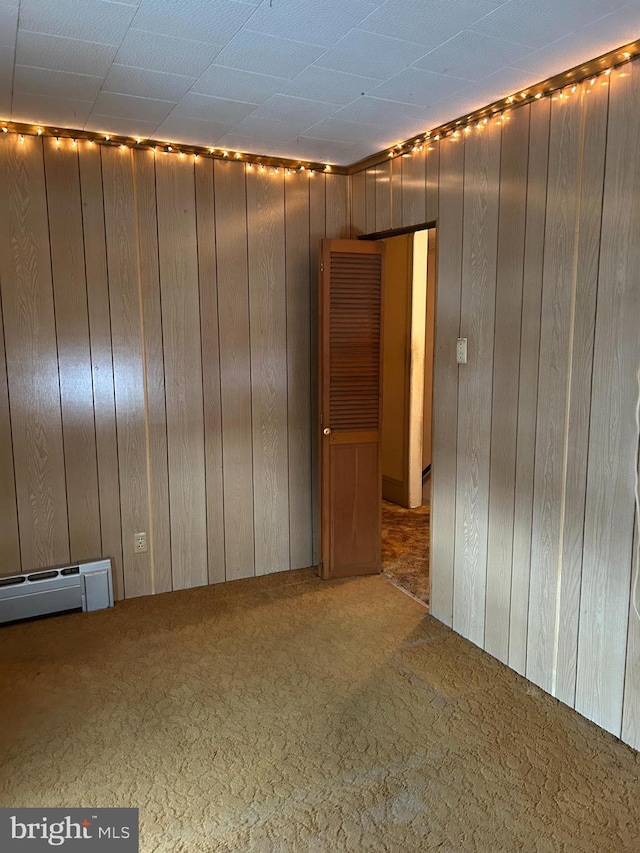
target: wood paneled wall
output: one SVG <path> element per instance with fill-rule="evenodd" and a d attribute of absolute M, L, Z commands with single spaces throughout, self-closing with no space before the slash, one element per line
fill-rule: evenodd
<path fill-rule="evenodd" d="M 434 392 L 432 543 L 432 612 L 436 617 L 590 719 L 640 748 L 640 623 L 633 610 L 629 586 L 639 543 L 634 538 L 634 469 L 638 462 L 638 439 L 634 420 L 640 352 L 640 157 L 640 62 L 634 62 L 568 97 L 544 99 L 513 111 L 509 119 L 432 145 L 428 149 L 352 176 L 351 235 L 438 220 L 438 259 Z M 457 336 L 469 338 L 469 363 L 458 368 L 454 359 Z"/>
<path fill-rule="evenodd" d="M 246 168 L 244 164 L 175 156 L 63 141 L 1 134 L 0 151 L 0 572 L 9 573 L 105 555 L 113 559 L 117 597 L 130 597 L 312 565 L 317 561 L 315 521 L 316 479 L 315 363 L 317 248 L 320 237 L 348 237 L 348 178 L 336 175 L 285 174 Z M 148 552 L 134 553 L 134 533 L 147 532 Z"/>

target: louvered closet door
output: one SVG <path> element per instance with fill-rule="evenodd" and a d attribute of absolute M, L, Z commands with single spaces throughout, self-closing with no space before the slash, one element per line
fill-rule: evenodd
<path fill-rule="evenodd" d="M 325 239 L 321 243 L 319 284 L 320 450 L 321 487 L 321 574 L 324 579 L 380 572 L 381 516 L 381 375 L 383 243 Z"/>

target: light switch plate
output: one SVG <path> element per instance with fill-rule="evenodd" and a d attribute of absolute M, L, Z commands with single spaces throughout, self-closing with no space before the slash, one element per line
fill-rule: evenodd
<path fill-rule="evenodd" d="M 467 338 L 457 338 L 456 359 L 458 364 L 467 364 Z"/>

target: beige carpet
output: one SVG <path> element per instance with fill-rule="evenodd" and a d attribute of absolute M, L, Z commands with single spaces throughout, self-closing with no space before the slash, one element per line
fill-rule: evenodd
<path fill-rule="evenodd" d="M 424 505 L 411 510 L 387 501 L 382 500 L 382 542 L 381 551 L 383 572 L 393 581 L 428 606 L 430 591 L 429 564 L 430 505 Z"/>
<path fill-rule="evenodd" d="M 430 618 L 421 606 L 380 577 L 330 583 L 318 581 L 310 570 L 130 601 L 96 614 L 78 614 L 0 629 L 0 763 L 2 804 L 16 806 L 139 806 L 143 853 L 211 851 L 263 853 L 363 851 L 471 853 L 510 851 L 639 851 L 640 765 L 637 754 L 550 698 Z"/>

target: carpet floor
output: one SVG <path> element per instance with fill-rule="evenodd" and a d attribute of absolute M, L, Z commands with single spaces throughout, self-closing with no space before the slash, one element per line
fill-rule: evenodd
<path fill-rule="evenodd" d="M 0 804 L 8 806 L 124 806 L 140 808 L 142 853 L 335 853 L 441 851 L 445 853 L 497 853 L 503 851 L 637 852 L 640 821 L 639 755 L 545 694 L 428 616 L 422 606 L 379 576 L 322 583 L 310 569 L 118 603 L 113 610 L 62 616 L 0 629 Z"/>
<path fill-rule="evenodd" d="M 430 506 L 426 505 L 413 509 L 408 509 L 387 501 L 382 501 L 382 570 L 391 580 L 423 602 L 428 606 L 430 588 L 429 567 Z"/>

